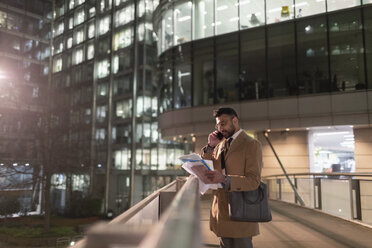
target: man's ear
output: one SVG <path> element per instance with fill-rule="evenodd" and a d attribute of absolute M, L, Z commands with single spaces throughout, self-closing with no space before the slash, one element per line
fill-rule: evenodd
<path fill-rule="evenodd" d="M 236 125 L 234 126 L 238 125 L 238 118 L 234 116 L 232 120 L 234 125 Z"/>

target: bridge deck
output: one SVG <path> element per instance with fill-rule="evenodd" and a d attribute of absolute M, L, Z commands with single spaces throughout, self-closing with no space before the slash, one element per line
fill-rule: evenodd
<path fill-rule="evenodd" d="M 322 213 L 321 212 L 277 201 L 271 201 L 270 204 L 272 210 L 273 220 L 272 222 L 260 224 L 260 235 L 253 238 L 253 244 L 255 248 L 268 248 L 272 247 L 279 248 L 285 247 L 302 248 L 306 248 L 310 247 L 319 248 L 325 247 L 330 248 L 336 247 L 340 248 L 347 247 L 372 247 L 372 228 L 361 225 Z M 201 206 L 201 225 L 203 233 L 203 239 L 204 247 L 219 247 L 219 241 L 209 229 L 209 212 L 211 201 L 211 195 L 206 195 L 202 197 Z"/>

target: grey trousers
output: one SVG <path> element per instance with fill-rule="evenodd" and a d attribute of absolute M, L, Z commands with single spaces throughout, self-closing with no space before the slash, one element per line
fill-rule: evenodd
<path fill-rule="evenodd" d="M 252 239 L 252 237 L 249 237 L 245 238 L 220 238 L 220 248 L 253 248 Z"/>

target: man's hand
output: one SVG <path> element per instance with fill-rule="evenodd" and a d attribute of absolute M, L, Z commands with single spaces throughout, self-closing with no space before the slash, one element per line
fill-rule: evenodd
<path fill-rule="evenodd" d="M 223 183 L 225 180 L 225 176 L 223 174 L 216 170 L 212 170 L 214 171 L 205 171 L 205 175 L 208 179 L 211 185 L 212 184 Z"/>
<path fill-rule="evenodd" d="M 217 135 L 218 131 L 213 131 L 215 132 L 210 133 L 208 137 L 208 144 L 210 147 L 214 147 L 222 140 L 218 139 Z"/>

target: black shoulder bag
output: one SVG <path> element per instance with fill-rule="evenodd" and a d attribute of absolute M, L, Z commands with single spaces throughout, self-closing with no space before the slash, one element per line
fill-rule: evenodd
<path fill-rule="evenodd" d="M 268 222 L 272 220 L 271 212 L 269 207 L 267 195 L 267 186 L 265 183 L 261 182 L 256 190 L 248 191 L 228 191 L 228 203 L 229 213 L 230 219 L 235 221 L 252 222 Z M 222 168 L 225 168 L 227 176 L 228 174 L 225 164 L 224 152 L 222 150 L 221 157 Z"/>

